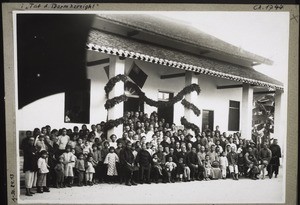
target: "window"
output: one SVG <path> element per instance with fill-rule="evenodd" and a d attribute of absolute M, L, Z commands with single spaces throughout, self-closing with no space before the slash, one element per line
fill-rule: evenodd
<path fill-rule="evenodd" d="M 69 123 L 84 123 L 88 124 L 89 123 L 90 113 L 90 80 L 86 80 L 86 85 L 81 88 L 82 89 L 70 90 L 65 92 L 65 109 L 64 122 Z"/>
<path fill-rule="evenodd" d="M 167 92 L 159 91 L 158 94 L 158 100 L 161 101 L 168 101 L 172 98 L 174 94 L 169 92 Z"/>
<path fill-rule="evenodd" d="M 174 111 L 174 105 L 171 105 L 167 107 L 158 108 L 158 115 L 159 119 L 160 119 L 164 118 L 167 123 L 173 123 Z M 174 94 L 169 92 L 159 91 L 158 94 L 158 101 L 168 101 L 173 98 Z"/>
<path fill-rule="evenodd" d="M 228 126 L 228 130 L 231 131 L 239 131 L 240 114 L 240 102 L 238 101 L 229 101 L 229 111 Z"/>

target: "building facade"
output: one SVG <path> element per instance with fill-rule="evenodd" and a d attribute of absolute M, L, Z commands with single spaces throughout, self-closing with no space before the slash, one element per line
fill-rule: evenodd
<path fill-rule="evenodd" d="M 17 111 L 17 130 L 31 130 L 36 127 L 41 127 L 48 124 L 55 128 L 79 126 L 83 124 L 91 125 L 110 120 L 121 118 L 126 111 L 141 111 L 149 114 L 155 110 L 161 118 L 165 118 L 167 122 L 181 125 L 181 117 L 185 117 L 188 121 L 197 125 L 201 129 L 207 124 L 212 130 L 218 125 L 222 131 L 231 132 L 240 132 L 244 138 L 251 139 L 252 123 L 253 96 L 257 93 L 275 93 L 275 121 L 274 136 L 282 136 L 282 131 L 277 119 L 280 119 L 282 111 L 281 104 L 283 89 L 283 84 L 254 70 L 254 65 L 265 64 L 271 65 L 273 61 L 243 50 L 197 30 L 189 28 L 179 22 L 175 23 L 167 19 L 144 15 L 108 15 L 98 15 L 95 19 L 87 43 L 87 64 L 86 68 L 88 89 L 72 93 L 61 93 L 38 100 L 22 108 Z M 184 87 L 194 84 L 200 85 L 201 93 L 191 92 L 184 95 L 184 99 L 196 106 L 202 113 L 198 116 L 190 109 L 184 107 L 181 100 L 170 106 L 161 108 L 149 105 L 143 101 L 133 88 L 127 82 L 117 81 L 108 95 L 104 89 L 109 80 L 119 75 L 126 75 L 129 81 L 138 86 L 141 91 L 151 100 L 164 102 L 169 101 L 179 93 Z M 127 101 L 121 101 L 108 109 L 103 105 L 109 100 L 123 95 L 127 96 Z M 109 130 L 108 135 L 114 133 L 121 138 L 123 126 L 119 125 Z M 70 117 L 70 113 L 79 111 L 87 113 L 85 117 L 74 120 Z M 29 116 L 36 120 L 25 120 Z"/>

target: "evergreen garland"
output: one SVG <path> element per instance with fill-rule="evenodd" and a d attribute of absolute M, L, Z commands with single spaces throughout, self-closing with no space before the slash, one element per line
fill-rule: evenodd
<path fill-rule="evenodd" d="M 143 100 L 146 104 L 159 108 L 162 108 L 174 105 L 176 103 L 182 100 L 182 104 L 186 107 L 193 110 L 194 113 L 198 116 L 200 115 L 200 111 L 194 104 L 190 103 L 183 98 L 186 94 L 196 91 L 199 96 L 201 90 L 198 84 L 193 84 L 189 85 L 184 88 L 173 98 L 166 102 L 159 101 L 155 101 L 147 97 L 143 91 L 134 83 L 128 80 L 127 75 L 119 74 L 108 81 L 104 88 L 107 99 L 109 94 L 117 82 L 123 81 L 124 83 L 127 82 L 135 91 L 142 101 Z M 105 104 L 105 109 L 109 109 L 113 107 L 117 104 L 123 101 L 127 101 L 128 97 L 124 94 L 123 95 L 116 97 L 107 100 Z M 105 124 L 103 129 L 106 131 L 112 128 L 124 123 L 124 118 L 123 117 L 113 120 L 108 120 Z M 193 123 L 189 123 L 183 116 L 181 119 L 181 124 L 185 126 L 188 129 L 192 129 L 195 133 L 199 133 L 200 131 L 199 127 Z"/>
<path fill-rule="evenodd" d="M 107 131 L 113 128 L 114 127 L 120 126 L 119 125 L 124 123 L 125 122 L 124 117 L 120 117 L 120 118 L 113 120 L 109 120 L 104 124 L 103 129 L 105 131 Z"/>
<path fill-rule="evenodd" d="M 201 112 L 194 104 L 189 102 L 185 99 L 184 98 L 181 102 L 181 103 L 184 107 L 192 110 L 196 116 L 199 116 Z"/>
<path fill-rule="evenodd" d="M 117 82 L 121 81 L 126 82 L 128 79 L 126 75 L 120 74 L 110 79 L 109 80 L 107 84 L 106 84 L 104 88 L 106 95 L 107 99 L 108 97 L 108 95 L 111 91 Z"/>
<path fill-rule="evenodd" d="M 168 101 L 165 102 L 161 101 L 155 101 L 147 97 L 144 92 L 141 91 L 141 90 L 136 84 L 129 81 L 127 83 L 132 87 L 139 96 L 141 100 L 142 100 L 147 104 L 158 108 L 162 108 L 166 107 L 171 106 L 183 99 L 183 97 L 187 94 L 192 93 L 190 92 L 196 91 L 198 95 L 201 91 L 199 85 L 195 84 L 192 84 L 187 86 L 183 89 L 174 97 Z"/>
<path fill-rule="evenodd" d="M 115 105 L 121 103 L 119 102 L 127 101 L 128 99 L 128 97 L 124 94 L 119 96 L 118 96 L 111 99 L 108 99 L 105 104 L 106 105 L 104 105 L 106 109 L 109 109 L 115 106 Z"/>
<path fill-rule="evenodd" d="M 195 133 L 195 134 L 199 134 L 200 132 L 200 130 L 198 126 L 193 123 L 188 122 L 186 118 L 185 117 L 181 117 L 180 122 L 181 120 L 181 123 L 185 128 L 193 130 Z"/>

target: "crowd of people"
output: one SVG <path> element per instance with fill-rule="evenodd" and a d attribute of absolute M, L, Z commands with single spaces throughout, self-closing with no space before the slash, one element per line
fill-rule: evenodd
<path fill-rule="evenodd" d="M 26 195 L 33 196 L 32 187 L 37 187 L 37 193 L 50 192 L 49 187 L 62 188 L 75 186 L 90 186 L 101 183 L 118 183 L 133 186 L 139 184 L 187 182 L 198 180 L 229 179 L 237 180 L 241 177 L 248 178 L 255 180 L 261 178 L 277 176 L 280 164 L 281 150 L 276 139 L 271 140 L 267 137 L 258 145 L 252 140 L 245 140 L 239 132 L 228 134 L 220 131 L 218 126 L 213 130 L 209 130 L 208 124 L 201 133 L 190 134 L 188 130 L 179 128 L 174 124 L 170 124 L 159 118 L 155 111 L 149 115 L 142 112 L 126 112 L 124 116 L 123 136 L 117 136 L 113 134 L 109 137 L 103 129 L 104 122 L 91 126 L 89 131 L 86 125 L 82 125 L 80 130 L 76 125 L 73 129 L 52 129 L 49 125 L 26 132 L 26 136 L 21 143 L 21 150 L 23 151 Z"/>

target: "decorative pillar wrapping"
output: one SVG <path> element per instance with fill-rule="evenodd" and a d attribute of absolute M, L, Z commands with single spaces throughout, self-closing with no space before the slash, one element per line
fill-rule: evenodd
<path fill-rule="evenodd" d="M 250 84 L 247 84 L 243 83 L 242 98 L 242 105 L 240 121 L 241 127 L 241 133 L 242 137 L 248 140 L 250 140 L 252 137 L 252 118 L 253 100 L 253 89 Z"/>
<path fill-rule="evenodd" d="M 187 121 L 193 123 L 197 125 L 199 124 L 197 121 L 197 117 L 193 111 L 194 110 L 185 107 L 184 110 L 184 115 Z M 198 84 L 198 77 L 192 72 L 186 71 L 185 76 L 185 85 L 188 86 L 194 83 L 194 84 Z M 197 96 L 198 96 L 197 92 L 191 92 L 185 95 L 185 97 L 186 101 L 190 102 L 196 105 L 197 103 Z M 193 130 L 189 129 L 188 128 L 188 133 L 193 134 L 191 135 L 195 136 L 195 132 Z"/>
<path fill-rule="evenodd" d="M 125 70 L 125 60 L 120 60 L 118 56 L 110 56 L 109 78 L 111 79 L 111 78 L 116 76 L 119 74 L 124 74 Z M 123 116 L 124 106 L 124 105 L 123 101 L 108 109 L 108 120 L 114 120 L 119 118 Z M 115 84 L 115 85 L 109 94 L 108 98 L 111 99 L 120 96 L 124 94 L 124 81 L 120 81 Z M 118 138 L 122 137 L 123 129 L 123 124 L 121 124 L 116 127 L 111 128 L 113 129 L 108 130 L 107 135 L 108 139 L 113 134 L 115 134 Z"/>

